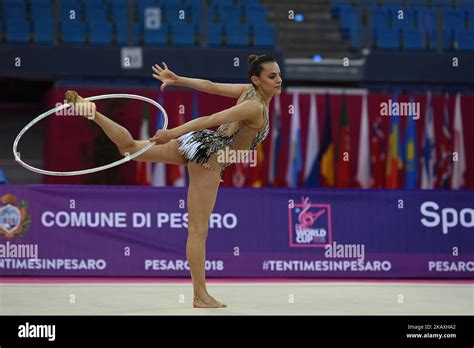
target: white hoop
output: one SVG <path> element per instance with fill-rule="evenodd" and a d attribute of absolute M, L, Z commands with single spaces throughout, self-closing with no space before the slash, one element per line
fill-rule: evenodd
<path fill-rule="evenodd" d="M 38 116 L 29 123 L 20 131 L 15 140 L 13 146 L 13 153 L 16 161 L 26 168 L 32 171 L 40 174 L 58 176 L 68 176 L 88 174 L 111 168 L 131 160 L 147 151 L 156 144 L 152 142 L 136 152 L 112 163 L 95 168 L 76 171 L 63 172 L 53 171 L 49 171 L 33 167 L 22 161 L 18 152 L 17 151 L 17 147 L 20 139 L 27 130 L 44 118 L 71 105 L 67 103 L 48 111 Z M 166 111 L 160 104 L 153 100 L 142 96 L 130 94 L 107 94 L 84 98 L 86 100 L 90 101 L 114 98 L 127 98 L 145 101 L 157 107 L 163 114 L 164 120 L 163 129 L 167 129 L 168 119 Z"/>

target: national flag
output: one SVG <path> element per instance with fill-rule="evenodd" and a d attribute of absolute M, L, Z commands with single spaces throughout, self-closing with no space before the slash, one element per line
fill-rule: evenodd
<path fill-rule="evenodd" d="M 250 176 L 250 185 L 253 187 L 262 187 L 264 184 L 265 179 L 264 176 L 264 154 L 263 143 L 259 143 L 257 146 L 256 153 L 256 166 L 251 168 Z"/>
<path fill-rule="evenodd" d="M 281 126 L 281 115 L 280 96 L 275 94 L 274 99 L 274 118 L 272 124 L 270 151 L 269 172 L 268 179 L 270 184 L 274 184 L 276 180 L 278 173 L 279 158 L 280 154 L 281 140 L 280 130 Z"/>
<path fill-rule="evenodd" d="M 343 93 L 342 99 L 342 103 L 340 120 L 338 136 L 338 141 L 336 149 L 336 186 L 340 188 L 347 188 L 352 186 L 352 180 L 351 169 L 349 157 L 350 151 L 350 144 L 349 125 L 347 112 L 346 97 Z"/>
<path fill-rule="evenodd" d="M 386 155 L 385 150 L 386 147 L 385 144 L 386 137 L 382 129 L 382 124 L 380 116 L 376 120 L 373 125 L 373 134 L 371 138 L 371 161 L 373 177 L 372 183 L 372 187 L 377 189 L 384 188 L 385 184 Z"/>
<path fill-rule="evenodd" d="M 431 98 L 431 94 L 429 91 L 427 94 L 427 100 L 425 116 L 425 126 L 423 139 L 422 152 L 422 170 L 421 189 L 433 189 L 435 185 L 436 179 L 436 153 L 435 144 L 434 121 L 432 105 Z"/>
<path fill-rule="evenodd" d="M 437 171 L 437 180 L 436 187 L 445 189 L 449 189 L 452 174 L 453 144 L 453 139 L 450 124 L 448 108 L 449 94 L 445 93 L 443 100 L 443 120 L 441 136 L 439 140 L 440 156 Z"/>
<path fill-rule="evenodd" d="M 319 168 L 319 163 L 317 162 L 317 158 L 319 150 L 319 137 L 318 120 L 317 105 L 316 94 L 312 93 L 310 97 L 309 125 L 308 128 L 305 164 L 304 178 L 306 187 L 315 187 L 319 186 L 320 177 Z"/>
<path fill-rule="evenodd" d="M 418 161 L 416 139 L 416 131 L 414 115 L 408 115 L 407 126 L 405 132 L 403 154 L 403 158 L 405 166 L 405 189 L 413 189 L 417 188 L 417 183 L 419 172 L 418 165 Z M 414 100 L 412 96 L 410 99 L 410 105 L 414 105 Z"/>
<path fill-rule="evenodd" d="M 368 113 L 367 98 L 367 94 L 362 95 L 361 120 L 361 126 L 359 134 L 359 142 L 358 161 L 357 174 L 356 178 L 359 186 L 360 187 L 365 189 L 370 187 L 371 183 L 370 164 L 370 144 L 369 128 Z"/>
<path fill-rule="evenodd" d="M 286 181 L 288 186 L 294 188 L 298 186 L 298 179 L 299 173 L 302 168 L 302 158 L 301 137 L 300 122 L 299 99 L 299 93 L 294 91 L 293 96 L 292 104 L 293 108 L 293 114 L 290 115 L 291 119 L 291 124 L 289 142 L 289 153 L 286 177 Z"/>
<path fill-rule="evenodd" d="M 232 180 L 233 186 L 238 187 L 242 187 L 245 185 L 246 177 L 245 173 L 246 169 L 246 163 L 242 163 L 239 162 L 235 163 L 234 171 L 232 174 Z"/>
<path fill-rule="evenodd" d="M 395 189 L 400 187 L 401 171 L 403 167 L 401 143 L 400 138 L 400 125 L 399 114 L 394 114 L 391 110 L 390 115 L 390 127 L 389 136 L 387 144 L 386 178 L 386 183 L 385 187 L 391 189 Z M 397 98 L 395 94 L 392 98 L 393 102 L 397 103 Z"/>
<path fill-rule="evenodd" d="M 451 184 L 451 188 L 458 189 L 462 187 L 465 183 L 464 177 L 466 169 L 466 161 L 464 141 L 463 130 L 462 116 L 461 109 L 461 94 L 457 92 L 455 102 L 454 125 L 454 153 L 457 157 L 457 161 L 454 162 L 453 167 L 453 172 Z"/>
<path fill-rule="evenodd" d="M 321 147 L 318 155 L 317 160 L 320 164 L 320 170 L 321 176 L 323 180 L 323 186 L 328 187 L 334 187 L 335 182 L 334 163 L 334 147 L 332 141 L 331 119 L 330 100 L 329 94 L 326 94 L 326 105 L 325 122 L 322 141 Z"/>

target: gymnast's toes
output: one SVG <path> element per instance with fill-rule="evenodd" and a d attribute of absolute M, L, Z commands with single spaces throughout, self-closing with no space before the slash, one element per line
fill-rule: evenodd
<path fill-rule="evenodd" d="M 65 94 L 66 101 L 70 103 L 75 103 L 78 97 L 78 93 L 75 91 L 68 90 Z"/>

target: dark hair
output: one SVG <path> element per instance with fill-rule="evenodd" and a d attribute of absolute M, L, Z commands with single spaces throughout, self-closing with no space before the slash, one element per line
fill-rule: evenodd
<path fill-rule="evenodd" d="M 249 72 L 249 79 L 253 76 L 260 76 L 261 73 L 263 69 L 262 64 L 269 62 L 276 62 L 276 59 L 271 56 L 267 55 L 261 55 L 259 56 L 254 54 L 250 54 L 248 58 Z"/>

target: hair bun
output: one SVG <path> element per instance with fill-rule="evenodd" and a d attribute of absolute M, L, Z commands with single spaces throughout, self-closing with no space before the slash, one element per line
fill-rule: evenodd
<path fill-rule="evenodd" d="M 250 54 L 248 57 L 248 64 L 251 65 L 256 59 L 257 61 L 258 55 L 254 54 Z"/>

